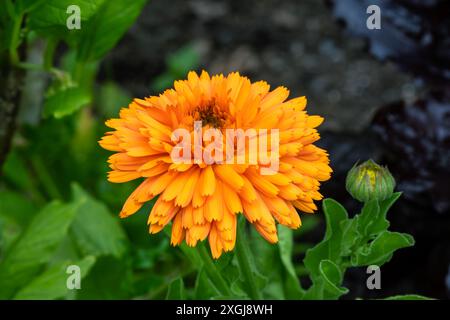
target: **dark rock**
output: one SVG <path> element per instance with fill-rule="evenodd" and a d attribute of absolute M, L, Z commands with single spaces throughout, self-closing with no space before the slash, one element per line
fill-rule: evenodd
<path fill-rule="evenodd" d="M 376 115 L 374 121 L 374 130 L 384 143 L 384 154 L 387 162 L 398 182 L 398 189 L 403 191 L 407 199 L 422 204 L 429 204 L 436 212 L 449 214 L 450 208 L 450 148 L 450 98 L 448 93 L 441 92 L 430 95 L 409 105 L 402 102 L 394 103 L 380 110 Z"/>
<path fill-rule="evenodd" d="M 389 59 L 397 64 L 405 71 L 410 72 L 428 81 L 439 83 L 448 83 L 450 79 L 450 21 L 448 17 L 450 10 L 450 2 L 446 0 L 430 0 L 426 1 L 412 0 L 341 0 L 332 2 L 334 15 L 343 22 L 348 31 L 364 38 L 368 41 L 371 53 L 377 58 L 383 60 Z M 378 5 L 381 10 L 381 29 L 369 30 L 366 25 L 366 21 L 369 16 L 366 12 L 367 7 L 371 5 Z"/>
<path fill-rule="evenodd" d="M 354 131 L 363 131 L 368 125 L 377 107 L 401 98 L 402 92 L 398 89 L 411 83 L 410 79 L 398 72 L 394 66 L 376 62 L 364 49 L 364 40 L 349 39 L 333 21 L 330 11 L 322 1 L 237 0 L 217 1 L 193 0 L 173 0 L 169 9 L 166 1 L 152 0 L 148 4 L 134 26 L 101 65 L 101 77 L 112 79 L 129 91 L 131 96 L 141 97 L 159 93 L 151 90 L 152 80 L 165 71 L 165 58 L 186 45 L 192 45 L 198 51 L 200 63 L 197 70 L 205 69 L 211 73 L 224 73 L 238 71 L 256 81 L 264 79 L 274 86 L 283 85 L 289 88 L 292 96 L 306 95 L 308 99 L 308 109 L 310 113 L 323 115 L 326 119 L 321 129 Z"/>

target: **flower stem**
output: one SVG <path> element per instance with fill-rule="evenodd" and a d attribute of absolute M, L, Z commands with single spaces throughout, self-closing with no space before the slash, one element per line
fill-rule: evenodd
<path fill-rule="evenodd" d="M 221 274 L 212 260 L 204 244 L 199 246 L 199 254 L 203 262 L 204 268 L 206 273 L 210 279 L 223 296 L 231 296 L 232 294 L 228 284 Z"/>
<path fill-rule="evenodd" d="M 248 246 L 245 228 L 245 224 L 241 224 L 238 228 L 238 237 L 236 243 L 236 254 L 238 261 L 239 267 L 249 292 L 248 292 L 251 299 L 258 300 L 262 300 L 262 294 L 258 289 L 256 285 L 256 280 L 253 271 L 251 267 L 251 252 Z"/>
<path fill-rule="evenodd" d="M 19 46 L 20 39 L 20 35 L 23 19 L 23 13 L 20 13 L 18 16 L 14 17 L 13 27 L 12 29 L 11 40 L 9 49 L 10 57 L 11 64 L 16 65 L 19 61 L 19 56 L 17 51 L 17 47 Z"/>
<path fill-rule="evenodd" d="M 54 54 L 58 44 L 58 41 L 54 38 L 50 38 L 47 43 L 47 46 L 44 55 L 44 68 L 47 70 L 51 70 L 53 67 Z"/>
<path fill-rule="evenodd" d="M 52 199 L 63 199 L 62 195 L 60 192 L 58 187 L 53 178 L 39 156 L 31 156 L 31 163 L 33 167 L 38 178 L 42 184 L 43 188 Z"/>

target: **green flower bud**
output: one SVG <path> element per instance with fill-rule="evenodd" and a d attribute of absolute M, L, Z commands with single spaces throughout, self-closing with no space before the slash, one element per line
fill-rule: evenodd
<path fill-rule="evenodd" d="M 382 201 L 390 197 L 393 193 L 395 185 L 395 181 L 388 169 L 377 164 L 373 160 L 369 160 L 359 165 L 356 164 L 348 173 L 346 179 L 346 189 L 352 196 L 354 198 L 361 202 L 365 202 L 372 200 Z"/>

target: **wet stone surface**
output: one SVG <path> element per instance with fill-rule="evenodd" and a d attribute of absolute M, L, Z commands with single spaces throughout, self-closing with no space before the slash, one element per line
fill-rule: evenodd
<path fill-rule="evenodd" d="M 409 0 L 341 0 L 337 1 L 331 1 L 333 13 L 344 25 L 351 34 L 358 36 L 367 41 L 370 51 L 379 60 L 390 60 L 399 65 L 403 71 L 408 72 L 428 82 L 439 84 L 449 83 L 450 79 L 450 21 L 448 17 L 450 10 L 450 2 L 443 0 L 429 0 L 425 1 Z M 359 14 L 366 11 L 368 5 L 378 5 L 381 11 L 381 30 L 369 30 L 366 26 L 366 16 Z"/>
<path fill-rule="evenodd" d="M 323 115 L 327 119 L 321 128 L 336 131 L 358 132 L 366 128 L 373 114 L 379 106 L 403 97 L 405 85 L 415 91 L 416 85 L 411 78 L 398 72 L 397 67 L 376 61 L 365 51 L 366 43 L 361 39 L 349 37 L 336 22 L 329 8 L 321 1 L 295 1 L 257 0 L 239 1 L 173 0 L 169 11 L 165 1 L 156 0 L 150 2 L 136 24 L 109 57 L 103 66 L 103 74 L 111 75 L 135 96 L 147 96 L 154 93 L 150 89 L 152 80 L 165 69 L 164 59 L 167 55 L 188 44 L 194 46 L 200 56 L 200 67 L 212 73 L 238 71 L 254 80 L 266 79 L 273 87 L 283 85 L 289 88 L 292 96 L 305 95 L 308 99 L 308 109 L 310 113 Z"/>
<path fill-rule="evenodd" d="M 450 95 L 443 92 L 437 92 L 415 102 L 411 104 L 400 102 L 394 103 L 383 108 L 376 115 L 373 128 L 383 142 L 383 153 L 385 161 L 397 176 L 398 184 L 398 189 L 403 191 L 407 199 L 422 204 L 428 204 L 432 206 L 435 212 L 442 214 L 450 214 L 450 190 L 447 185 L 450 180 Z"/>

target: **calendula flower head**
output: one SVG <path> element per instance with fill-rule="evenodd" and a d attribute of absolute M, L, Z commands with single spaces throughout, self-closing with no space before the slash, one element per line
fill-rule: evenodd
<path fill-rule="evenodd" d="M 382 201 L 390 197 L 393 193 L 395 186 L 395 180 L 387 167 L 380 166 L 372 160 L 368 160 L 360 165 L 356 164 L 348 173 L 346 179 L 346 189 L 352 196 L 354 198 L 361 202 L 366 202 L 372 200 Z"/>
<path fill-rule="evenodd" d="M 163 94 L 142 99 L 136 99 L 120 111 L 120 118 L 108 120 L 105 125 L 113 129 L 104 136 L 99 143 L 105 149 L 116 152 L 108 159 L 111 169 L 108 178 L 110 182 L 121 183 L 140 178 L 141 183 L 127 199 L 120 213 L 120 218 L 128 217 L 140 209 L 148 201 L 158 196 L 148 219 L 149 233 L 158 233 L 171 222 L 171 245 L 179 245 L 185 240 L 190 247 L 208 238 L 213 257 L 218 258 L 224 252 L 233 250 L 236 239 L 237 217 L 241 213 L 267 241 L 274 243 L 278 241 L 276 223 L 295 229 L 302 224 L 296 209 L 306 213 L 313 213 L 317 208 L 313 201 L 323 199 L 319 192 L 320 182 L 330 178 L 331 171 L 327 152 L 312 144 L 320 138 L 316 128 L 324 120 L 318 116 L 310 116 L 305 112 L 306 98 L 300 97 L 288 100 L 289 91 L 282 86 L 271 91 L 269 86 L 265 81 L 253 82 L 237 73 L 210 76 L 204 70 L 200 75 L 190 71 L 187 80 L 175 81 L 173 89 L 166 90 Z"/>

